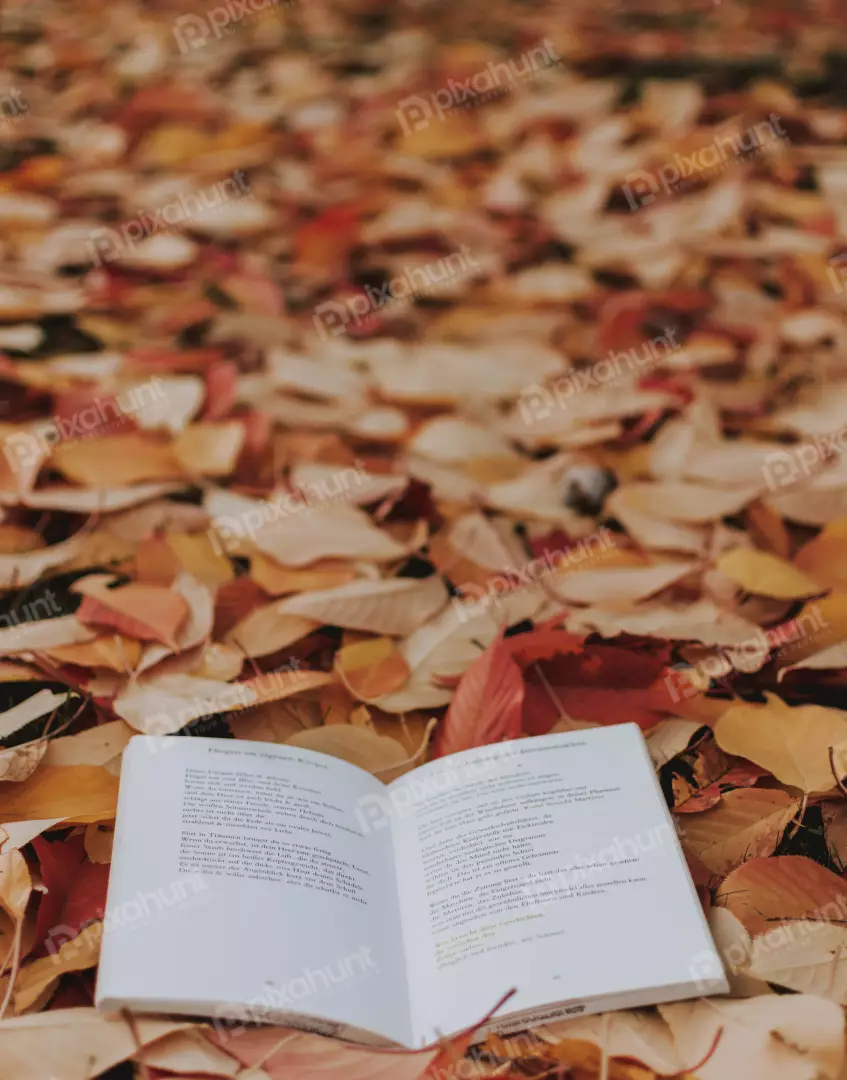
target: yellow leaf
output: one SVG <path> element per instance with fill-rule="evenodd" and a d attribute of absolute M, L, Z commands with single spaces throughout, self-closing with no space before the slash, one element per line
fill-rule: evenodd
<path fill-rule="evenodd" d="M 805 598 L 825 591 L 825 587 L 814 581 L 794 565 L 770 553 L 752 549 L 736 548 L 720 556 L 717 561 L 717 568 L 739 587 L 748 592 L 779 599 L 787 600 Z"/>
<path fill-rule="evenodd" d="M 408 665 L 392 639 L 387 637 L 378 637 L 345 646 L 335 655 L 335 667 L 340 677 L 349 691 L 361 700 L 371 700 L 398 689 L 406 682 L 410 673 Z"/>
<path fill-rule="evenodd" d="M 743 704 L 729 709 L 716 723 L 715 736 L 719 745 L 728 753 L 743 757 L 769 770 L 780 781 L 809 793 L 827 791 L 836 784 L 830 764 L 829 748 L 847 739 L 847 712 L 813 705 L 790 708 L 773 695 L 768 695 L 767 705 Z"/>
<path fill-rule="evenodd" d="M 228 559 L 215 548 L 207 534 L 195 534 L 182 533 L 166 536 L 166 542 L 184 569 L 204 584 L 215 587 L 233 580 L 234 576 L 232 565 Z"/>
<path fill-rule="evenodd" d="M 14 997 L 16 1011 L 21 1012 L 29 1007 L 65 973 L 86 970 L 95 966 L 99 958 L 102 929 L 102 922 L 96 922 L 85 928 L 79 935 L 63 943 L 57 953 L 40 958 L 23 967 L 15 984 Z"/>
<path fill-rule="evenodd" d="M 114 818 L 117 801 L 118 779 L 102 767 L 85 765 L 63 766 L 42 766 L 29 779 L 19 784 L 3 786 L 0 790 L 0 820 L 9 822 L 52 818 L 60 818 L 77 823 L 88 823 Z"/>
<path fill-rule="evenodd" d="M 334 724 L 301 732 L 287 739 L 288 744 L 337 757 L 363 768 L 387 782 L 408 771 L 412 764 L 404 748 L 398 741 L 387 736 L 381 736 L 366 728 L 347 724 Z"/>
<path fill-rule="evenodd" d="M 843 519 L 825 526 L 821 533 L 798 551 L 794 559 L 795 565 L 825 586 L 847 589 L 847 519 Z"/>

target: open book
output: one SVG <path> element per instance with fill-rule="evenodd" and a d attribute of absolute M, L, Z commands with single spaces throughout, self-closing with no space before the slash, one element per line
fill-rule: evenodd
<path fill-rule="evenodd" d="M 284 745 L 202 738 L 134 737 L 125 750 L 96 1000 L 98 1007 L 230 1018 L 243 1023 L 272 1022 L 374 1044 L 420 1046 L 478 1022 L 510 987 L 518 991 L 484 1030 L 509 1032 L 555 1018 L 726 991 L 726 981 L 639 729 L 629 724 L 508 742 L 456 754 L 422 766 L 389 784 L 340 759 Z"/>

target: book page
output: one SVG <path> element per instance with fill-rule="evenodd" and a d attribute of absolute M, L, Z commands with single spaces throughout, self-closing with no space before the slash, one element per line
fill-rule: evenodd
<path fill-rule="evenodd" d="M 326 1034 L 344 1034 L 345 1026 L 375 1032 L 394 1042 L 410 1043 L 411 1030 L 393 854 L 388 833 L 362 829 L 356 808 L 385 788 L 375 777 L 343 761 L 298 748 L 234 740 L 133 737 L 124 753 L 118 815 L 97 996 L 101 1008 L 127 1001 L 181 1011 L 260 1022 L 295 1014 L 325 1018 Z"/>
<path fill-rule="evenodd" d="M 396 780 L 388 789 L 390 823 L 395 846 L 416 1045 L 480 1020 L 509 988 L 518 990 L 504 1008 L 505 1015 L 530 1010 L 541 1020 L 546 1006 L 638 990 L 693 984 L 692 966 L 715 951 L 639 730 L 628 724 L 515 741 L 439 759 Z"/>

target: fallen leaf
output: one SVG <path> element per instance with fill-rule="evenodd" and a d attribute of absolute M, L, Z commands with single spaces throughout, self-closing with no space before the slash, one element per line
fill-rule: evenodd
<path fill-rule="evenodd" d="M 387 783 L 406 772 L 414 763 L 399 742 L 389 737 L 379 735 L 365 728 L 347 724 L 335 724 L 302 731 L 288 738 L 287 743 L 297 747 L 331 755 L 367 770 Z"/>
<path fill-rule="evenodd" d="M 391 638 L 379 637 L 341 647 L 336 654 L 334 663 L 335 669 L 346 688 L 359 700 L 372 700 L 396 690 L 405 683 L 410 674 L 408 666 Z"/>
<path fill-rule="evenodd" d="M 717 568 L 737 586 L 749 592 L 785 600 L 804 598 L 824 592 L 824 588 L 790 563 L 770 553 L 748 548 L 736 548 L 720 556 L 717 561 Z"/>
<path fill-rule="evenodd" d="M 345 628 L 403 637 L 407 636 L 438 613 L 447 603 L 448 593 L 439 575 L 421 579 L 394 578 L 380 581 L 357 581 L 334 588 L 318 590 L 292 597 L 280 602 L 276 606 L 279 613 L 313 620 L 315 625 L 334 624 Z"/>
<path fill-rule="evenodd" d="M 504 645 L 502 638 L 497 637 L 463 674 L 452 702 L 438 729 L 434 751 L 436 757 L 517 737 L 521 731 L 521 716 L 524 694 L 524 686 L 520 670 Z"/>
<path fill-rule="evenodd" d="M 695 1076 L 701 1080 L 838 1080 L 844 1061 L 843 1019 L 840 1008 L 813 995 L 760 997 L 744 1001 L 706 1000 L 659 1006 L 659 1013 L 671 1029 L 677 1051 L 689 1070 L 696 1066 Z"/>
<path fill-rule="evenodd" d="M 796 816 L 800 806 L 800 800 L 783 791 L 762 789 L 739 789 L 726 792 L 715 808 L 679 819 L 678 826 L 683 846 L 694 853 L 708 869 L 721 876 L 728 873 L 746 859 L 769 855 L 773 853 L 783 832 Z"/>
<path fill-rule="evenodd" d="M 118 779 L 103 768 L 86 765 L 54 766 L 42 765 L 30 778 L 20 783 L 0 789 L 0 820 L 12 822 L 49 818 L 56 818 L 78 823 L 89 823 L 113 818 L 116 811 Z"/>
<path fill-rule="evenodd" d="M 769 770 L 781 781 L 809 793 L 829 790 L 834 783 L 829 756 L 829 748 L 847 738 L 847 713 L 814 705 L 791 708 L 774 695 L 768 695 L 767 705 L 745 704 L 730 708 L 715 724 L 715 736 L 720 746 L 728 753 L 743 757 Z"/>
<path fill-rule="evenodd" d="M 724 907 L 736 916 L 751 935 L 756 936 L 783 922 L 820 918 L 840 923 L 847 922 L 847 884 L 841 878 L 805 856 L 775 856 L 768 858 L 752 858 L 730 873 L 720 885 L 715 895 L 715 904 Z"/>

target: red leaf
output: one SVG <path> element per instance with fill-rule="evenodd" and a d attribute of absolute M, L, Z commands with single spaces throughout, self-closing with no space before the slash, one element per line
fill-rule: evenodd
<path fill-rule="evenodd" d="M 183 597 L 167 587 L 139 582 L 132 582 L 113 589 L 97 588 L 96 595 L 85 595 L 76 615 L 79 623 L 113 627 L 127 636 L 141 640 L 162 642 L 174 648 L 175 635 L 188 617 L 188 607 Z M 95 586 L 85 586 L 91 592 L 95 592 Z"/>
<path fill-rule="evenodd" d="M 727 791 L 734 789 L 754 786 L 759 779 L 769 775 L 767 771 L 750 762 L 742 761 L 718 779 L 704 788 L 680 805 L 674 808 L 674 813 L 697 813 L 711 808 L 719 803 L 723 794 Z"/>
<path fill-rule="evenodd" d="M 42 835 L 33 839 L 32 844 L 39 861 L 42 880 L 46 889 L 39 906 L 34 940 L 40 944 L 34 955 L 44 955 L 46 951 L 43 944 L 50 929 L 62 923 L 62 911 L 74 878 L 85 857 L 84 844 L 82 835 L 73 836 L 64 840 L 49 841 Z"/>
<path fill-rule="evenodd" d="M 547 660 L 559 655 L 581 655 L 584 650 L 584 638 L 561 629 L 547 628 L 541 627 L 523 634 L 517 634 L 506 641 L 506 647 L 512 657 L 523 670 L 529 665 L 540 660 Z"/>
<path fill-rule="evenodd" d="M 230 412 L 235 404 L 238 374 L 237 366 L 231 360 L 218 360 L 211 363 L 205 372 L 206 390 L 206 401 L 202 419 L 209 420 L 223 419 Z"/>
<path fill-rule="evenodd" d="M 440 726 L 435 743 L 434 757 L 438 757 L 520 735 L 524 685 L 520 670 L 512 658 L 502 637 L 498 637 L 464 673 L 450 707 Z"/>
<path fill-rule="evenodd" d="M 85 861 L 81 866 L 73 881 L 66 897 L 62 912 L 61 922 L 77 931 L 89 922 L 102 918 L 105 908 L 107 888 L 110 868 L 109 864 L 96 864 Z"/>

